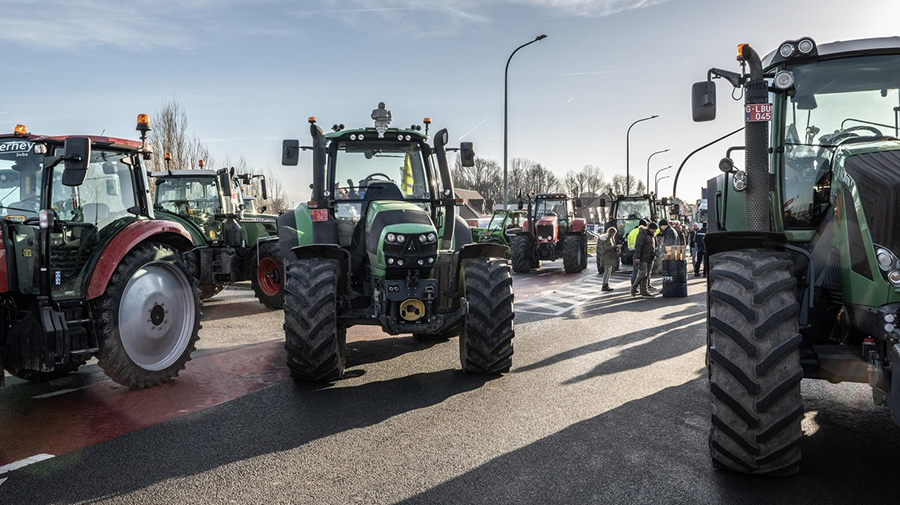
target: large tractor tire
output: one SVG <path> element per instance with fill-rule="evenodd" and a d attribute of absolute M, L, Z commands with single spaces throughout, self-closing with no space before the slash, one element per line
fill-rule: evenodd
<path fill-rule="evenodd" d="M 332 381 L 343 377 L 346 361 L 346 329 L 338 327 L 337 312 L 338 278 L 339 266 L 336 260 L 311 259 L 294 261 L 286 267 L 284 313 L 285 347 L 288 357 L 287 364 L 293 379 L 297 381 Z"/>
<path fill-rule="evenodd" d="M 581 234 L 581 240 L 583 249 L 582 254 L 581 271 L 585 270 L 588 265 L 588 260 L 589 256 L 588 251 L 588 240 L 586 234 Z"/>
<path fill-rule="evenodd" d="M 20 369 L 10 370 L 9 373 L 17 378 L 31 382 L 45 382 L 64 377 L 77 371 L 80 366 L 84 364 L 84 362 L 78 363 L 70 363 L 56 367 L 53 371 L 46 372 L 24 369 Z M 0 367 L 0 373 L 2 373 L 2 367 Z"/>
<path fill-rule="evenodd" d="M 271 241 L 260 244 L 258 248 L 258 254 L 251 258 L 252 263 L 250 275 L 252 288 L 259 302 L 270 309 L 281 309 L 285 298 L 283 286 L 284 274 L 284 265 L 282 252 L 277 241 Z"/>
<path fill-rule="evenodd" d="M 584 244 L 584 240 L 579 235 L 569 235 L 564 238 L 563 247 L 563 257 L 564 269 L 566 273 L 577 273 L 582 271 L 586 266 L 586 256 Z"/>
<path fill-rule="evenodd" d="M 793 263 L 787 255 L 763 249 L 748 249 L 715 254 L 710 259 L 709 290 L 709 343 L 707 361 L 709 372 L 712 406 L 711 429 L 709 443 L 713 463 L 716 467 L 754 474 L 790 475 L 799 471 L 801 431 L 800 421 L 804 413 L 799 386 L 804 373 L 800 365 L 798 314 L 799 305 L 796 300 L 796 280 L 792 274 Z"/>
<path fill-rule="evenodd" d="M 223 290 L 228 286 L 224 284 L 199 284 L 200 299 L 203 300 L 209 299 Z M 200 273 L 198 254 L 193 251 L 191 251 L 184 256 L 195 278 L 199 283 Z"/>
<path fill-rule="evenodd" d="M 488 374 L 507 373 L 511 367 L 513 351 L 512 341 L 514 337 L 514 315 L 512 281 L 509 264 L 506 260 L 482 258 L 476 258 L 463 261 L 461 274 L 469 307 L 459 335 L 460 358 L 463 371 L 471 373 Z"/>
<path fill-rule="evenodd" d="M 98 358 L 100 367 L 117 383 L 133 388 L 144 388 L 168 382 L 178 375 L 190 358 L 199 337 L 201 310 L 201 303 L 196 280 L 184 258 L 168 245 L 156 243 L 145 243 L 137 246 L 124 257 L 114 272 L 103 295 L 92 302 L 94 325 L 97 330 L 100 350 Z"/>
<path fill-rule="evenodd" d="M 527 235 L 517 235 L 512 240 L 510 245 L 512 266 L 513 270 L 517 273 L 528 273 L 534 264 L 533 244 L 531 237 Z"/>

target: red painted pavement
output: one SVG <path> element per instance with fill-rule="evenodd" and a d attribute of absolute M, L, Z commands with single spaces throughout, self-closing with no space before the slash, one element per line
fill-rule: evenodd
<path fill-rule="evenodd" d="M 270 341 L 195 359 L 188 363 L 177 379 L 170 383 L 144 390 L 129 390 L 106 379 L 86 388 L 43 399 L 25 398 L 7 403 L 0 408 L 0 466 L 41 453 L 59 455 L 127 434 L 140 429 L 211 407 L 289 380 L 283 341 Z"/>

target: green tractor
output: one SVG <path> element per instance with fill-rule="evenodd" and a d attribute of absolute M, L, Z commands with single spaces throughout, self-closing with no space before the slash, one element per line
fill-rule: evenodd
<path fill-rule="evenodd" d="M 463 371 L 486 374 L 504 373 L 510 369 L 513 351 L 514 319 L 512 282 L 506 247 L 501 245 L 465 243 L 470 233 L 464 220 L 456 216 L 453 185 L 447 157 L 448 132 L 445 128 L 436 133 L 432 146 L 427 143 L 430 120 L 426 118 L 424 134 L 420 125 L 399 129 L 390 127 L 390 113 L 381 103 L 372 115 L 375 127 L 345 130 L 341 124 L 325 135 L 310 117 L 311 146 L 302 148 L 297 140 L 284 140 L 282 164 L 297 166 L 300 150 L 312 150 L 312 199 L 278 218 L 280 244 L 287 260 L 285 284 L 285 328 L 288 366 L 295 381 L 331 381 L 342 377 L 346 363 L 346 329 L 354 325 L 377 325 L 391 335 L 410 333 L 420 338 L 459 336 L 460 359 Z M 472 143 L 462 143 L 459 152 L 463 166 L 474 166 Z"/>
<path fill-rule="evenodd" d="M 0 135 L 0 386 L 4 368 L 16 377 L 31 381 L 47 381 L 70 374 L 93 357 L 112 380 L 128 387 L 143 388 L 171 381 L 186 365 L 199 337 L 201 305 L 195 281 L 182 254 L 192 249 L 192 237 L 180 223 L 155 214 L 149 200 L 148 180 L 142 164 L 151 154 L 144 141 L 150 128 L 146 114 L 138 116 L 137 130 L 141 132 L 141 141 L 101 136 L 46 136 L 31 134 L 20 124 L 11 135 Z"/>
<path fill-rule="evenodd" d="M 253 291 L 260 303 L 271 309 L 281 309 L 284 297 L 282 287 L 283 263 L 277 235 L 276 216 L 247 212 L 243 190 L 255 178 L 261 178 L 263 199 L 267 198 L 264 176 L 251 174 L 236 175 L 233 168 L 214 170 L 195 169 L 158 171 L 150 174 L 155 183 L 154 209 L 162 216 L 182 224 L 191 234 L 195 246 L 185 257 L 200 285 L 201 299 L 208 299 L 235 282 L 250 280 Z"/>
<path fill-rule="evenodd" d="M 641 219 L 654 222 L 658 220 L 660 211 L 654 198 L 650 195 L 619 195 L 610 205 L 608 225 L 616 226 L 617 232 L 616 242 L 622 244 L 622 262 L 626 264 L 632 264 L 634 251 L 628 247 L 627 240 L 628 234 L 637 227 Z M 604 198 L 600 203 L 601 207 L 607 206 Z"/>
<path fill-rule="evenodd" d="M 486 228 L 471 228 L 473 241 L 479 243 L 494 243 L 501 244 L 506 246 L 510 246 L 510 233 L 514 233 L 524 229 L 527 218 L 527 212 L 523 210 L 512 210 L 498 209 L 493 211 L 491 219 Z"/>
<path fill-rule="evenodd" d="M 787 474 L 799 471 L 802 409 L 800 381 L 805 378 L 869 383 L 876 406 L 887 405 L 896 424 L 900 420 L 900 360 L 900 146 L 898 126 L 900 95 L 900 37 L 819 44 L 807 37 L 785 42 L 763 59 L 747 44 L 738 45 L 741 74 L 711 68 L 706 81 L 695 83 L 692 92 L 694 121 L 714 120 L 716 110 L 713 77 L 724 78 L 744 93 L 745 138 L 743 171 L 727 156 L 719 164 L 724 173 L 708 182 L 709 232 L 705 240 L 709 257 L 707 362 L 712 403 L 711 456 L 715 466 L 753 474 Z"/>

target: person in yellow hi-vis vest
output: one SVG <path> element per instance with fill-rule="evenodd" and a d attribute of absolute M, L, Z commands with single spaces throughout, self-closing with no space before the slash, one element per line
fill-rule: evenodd
<path fill-rule="evenodd" d="M 406 154 L 403 166 L 401 170 L 401 189 L 405 195 L 412 195 L 414 187 L 414 179 L 411 159 L 409 154 Z"/>
<path fill-rule="evenodd" d="M 634 251 L 637 236 L 641 229 L 647 227 L 647 220 L 641 219 L 638 224 L 627 236 L 627 246 L 629 250 Z M 633 284 L 636 278 L 638 273 L 638 268 L 633 263 L 633 268 L 631 276 L 631 283 Z"/>

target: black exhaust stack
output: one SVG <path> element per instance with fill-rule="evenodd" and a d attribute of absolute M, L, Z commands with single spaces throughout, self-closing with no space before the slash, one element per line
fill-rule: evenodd
<path fill-rule="evenodd" d="M 745 127 L 745 166 L 747 177 L 746 202 L 746 226 L 748 231 L 771 231 L 770 221 L 769 180 L 769 140 L 768 121 L 757 121 L 747 120 Z M 768 85 L 763 76 L 762 64 L 759 55 L 748 45 L 743 45 L 741 53 L 743 61 L 747 63 L 749 68 L 748 80 L 744 84 L 746 109 L 750 109 L 753 105 L 768 104 Z"/>

